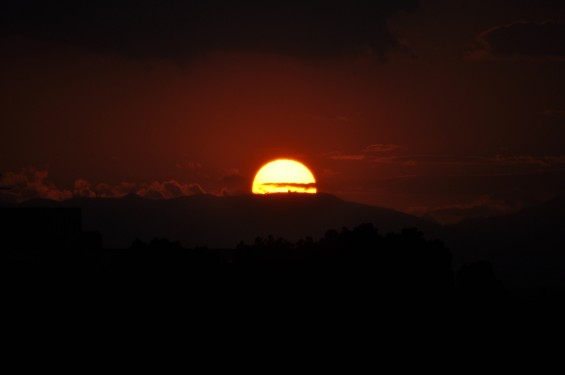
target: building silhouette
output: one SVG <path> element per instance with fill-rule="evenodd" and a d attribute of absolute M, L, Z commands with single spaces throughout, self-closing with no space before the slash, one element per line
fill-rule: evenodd
<path fill-rule="evenodd" d="M 101 248 L 101 236 L 95 233 L 82 231 L 82 213 L 80 208 L 43 208 L 21 207 L 5 207 L 0 209 L 0 240 L 2 244 L 3 251 L 20 251 L 24 250 L 45 253 L 67 252 L 83 248 Z"/>

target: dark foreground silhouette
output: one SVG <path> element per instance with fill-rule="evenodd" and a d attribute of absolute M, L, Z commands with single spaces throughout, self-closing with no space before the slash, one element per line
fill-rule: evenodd
<path fill-rule="evenodd" d="M 55 241 L 50 237 L 35 236 L 21 241 L 27 246 L 13 251 L 4 250 L 4 274 L 13 282 L 19 280 L 22 285 L 40 287 L 61 282 L 57 287 L 91 290 L 131 285 L 133 293 L 138 289 L 149 290 L 163 288 L 162 292 L 196 290 L 195 285 L 200 285 L 203 294 L 211 292 L 261 298 L 265 300 L 291 299 L 302 298 L 306 304 L 309 300 L 362 300 L 372 304 L 384 297 L 445 299 L 452 294 L 454 286 L 450 254 L 440 241 L 427 241 L 419 231 L 408 229 L 396 234 L 380 235 L 372 225 L 366 224 L 351 230 L 345 228 L 339 232 L 330 229 L 319 242 L 308 238 L 294 243 L 271 237 L 257 238 L 254 244 L 241 244 L 234 249 L 214 250 L 203 248 L 185 249 L 179 243 L 157 238 L 147 243 L 137 239 L 128 250 L 103 250 L 92 244 L 98 240 L 94 234 L 82 234 L 76 238 L 81 242 L 70 242 L 69 246 L 52 249 L 36 246 L 43 240 L 52 247 Z M 66 237 L 60 245 L 68 243 Z M 373 296 L 361 299 L 362 295 Z"/>
<path fill-rule="evenodd" d="M 95 234 L 83 235 L 75 245 L 52 250 L 44 248 L 22 248 L 12 251 L 4 249 L 2 267 L 3 285 L 11 298 L 29 303 L 71 303 L 82 301 L 108 307 L 127 307 L 129 303 L 148 303 L 147 310 L 173 305 L 189 313 L 202 309 L 214 312 L 230 310 L 230 314 L 266 310 L 278 313 L 285 311 L 294 316 L 335 316 L 369 319 L 382 315 L 402 313 L 423 315 L 430 311 L 440 311 L 448 316 L 458 308 L 490 309 L 506 301 L 504 290 L 487 263 L 468 264 L 455 277 L 452 267 L 451 254 L 440 241 L 427 241 L 422 233 L 414 229 L 382 235 L 369 223 L 352 229 L 330 230 L 318 241 L 308 238 L 295 242 L 269 237 L 256 239 L 253 244 L 239 244 L 236 249 L 216 250 L 203 248 L 185 249 L 179 243 L 157 238 L 147 243 L 137 240 L 127 250 L 103 250 L 95 245 L 100 242 Z"/>
<path fill-rule="evenodd" d="M 506 340 L 529 331 L 550 332 L 560 312 L 560 296 L 539 296 L 534 299 L 522 299 L 509 296 L 489 263 L 477 261 L 453 269 L 451 253 L 441 241 L 429 240 L 415 228 L 383 234 L 371 224 L 363 224 L 352 229 L 330 230 L 318 240 L 307 238 L 292 242 L 273 237 L 261 237 L 250 243 L 242 243 L 231 249 L 184 248 L 178 243 L 167 239 L 135 240 L 128 249 L 103 249 L 100 234 L 80 231 L 80 211 L 66 208 L 40 209 L 36 223 L 27 219 L 36 209 L 12 212 L 4 227 L 0 269 L 5 320 L 22 338 L 21 330 L 31 327 L 37 333 L 48 327 L 75 329 L 118 332 L 128 327 L 130 338 L 156 332 L 180 332 L 210 339 L 235 330 L 231 337 L 243 337 L 255 330 L 271 339 L 283 336 L 303 337 L 308 334 L 318 342 L 346 342 L 359 335 L 404 345 L 406 337 L 441 337 L 444 343 L 451 342 L 452 337 L 480 339 L 495 336 Z M 499 341 L 491 340 L 481 345 L 494 345 Z"/>

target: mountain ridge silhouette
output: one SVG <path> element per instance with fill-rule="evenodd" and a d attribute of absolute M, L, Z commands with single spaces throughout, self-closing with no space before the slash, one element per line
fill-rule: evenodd
<path fill-rule="evenodd" d="M 432 235 L 440 232 L 440 225 L 395 210 L 346 201 L 329 194 L 284 194 L 262 195 L 217 196 L 204 194 L 161 200 L 156 200 L 130 195 L 119 198 L 76 198 L 59 202 L 44 200 L 32 200 L 22 203 L 19 207 L 77 207 L 82 209 L 84 230 L 100 231 L 104 238 L 104 246 L 110 248 L 128 248 L 135 239 L 149 240 L 158 237 L 179 241 L 186 247 L 232 248 L 241 241 L 252 242 L 259 236 L 269 236 L 282 237 L 291 241 L 306 237 L 320 237 L 329 229 L 338 229 L 357 226 L 362 223 L 372 223 L 383 233 L 409 228 L 416 228 Z"/>
<path fill-rule="evenodd" d="M 507 288 L 534 295 L 554 293 L 564 295 L 565 283 L 565 199 L 558 197 L 541 204 L 525 208 L 515 213 L 492 217 L 468 219 L 456 224 L 446 226 L 442 238 L 454 256 L 454 263 L 456 268 L 462 264 L 484 260 L 492 264 L 496 273 L 504 282 Z"/>
<path fill-rule="evenodd" d="M 565 255 L 565 200 L 561 196 L 537 205 L 527 207 L 515 213 L 490 217 L 466 219 L 458 223 L 445 226 L 447 234 L 456 237 L 469 248 L 473 247 L 475 252 L 482 248 L 489 251 L 504 252 L 518 254 L 557 255 Z"/>
<path fill-rule="evenodd" d="M 154 200 L 133 195 L 116 198 L 78 198 L 60 202 L 39 199 L 23 202 L 16 207 L 65 207 L 82 209 L 82 226 L 84 231 L 95 231 L 102 234 L 104 247 L 109 249 L 129 248 L 136 239 L 146 242 L 159 238 L 181 243 L 186 248 L 207 247 L 213 249 L 234 249 L 241 240 L 250 245 L 259 237 L 281 237 L 293 242 L 308 237 L 319 240 L 329 229 L 354 228 L 363 223 L 372 223 L 381 234 L 400 231 L 405 228 L 417 228 L 429 239 L 439 238 L 452 253 L 455 270 L 465 264 L 484 260 L 492 264 L 495 272 L 508 288 L 522 291 L 528 289 L 534 296 L 543 291 L 560 291 L 565 289 L 565 200 L 560 198 L 510 214 L 494 217 L 470 219 L 459 223 L 445 226 L 389 209 L 350 202 L 328 194 L 319 193 L 315 195 L 293 194 L 225 196 L 198 195 L 166 200 Z"/>

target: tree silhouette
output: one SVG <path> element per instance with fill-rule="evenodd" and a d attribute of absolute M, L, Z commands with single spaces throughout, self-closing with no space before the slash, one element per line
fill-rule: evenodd
<path fill-rule="evenodd" d="M 484 261 L 475 262 L 463 265 L 457 275 L 457 289 L 459 298 L 463 301 L 474 305 L 487 303 L 490 304 L 500 301 L 503 296 L 503 290 L 502 283 L 496 277 L 492 265 Z"/>
<path fill-rule="evenodd" d="M 364 224 L 352 229 L 342 228 L 341 233 L 330 229 L 320 241 L 304 240 L 293 243 L 271 237 L 259 238 L 251 245 L 240 244 L 233 266 L 245 269 L 245 274 L 253 279 L 260 279 L 264 284 L 291 290 L 298 297 L 315 290 L 318 296 L 323 296 L 334 301 L 345 301 L 349 304 L 370 305 L 376 300 L 383 300 L 428 299 L 439 300 L 448 298 L 453 291 L 453 273 L 451 267 L 451 255 L 440 241 L 426 241 L 423 234 L 414 229 L 405 230 L 399 234 L 380 235 L 377 229 L 372 224 Z"/>
<path fill-rule="evenodd" d="M 306 314 L 312 317 L 348 317 L 353 325 L 356 319 L 368 321 L 387 312 L 390 320 L 394 314 L 443 307 L 442 311 L 448 311 L 454 301 L 462 302 L 461 306 L 494 304 L 504 292 L 490 265 L 483 262 L 464 266 L 458 274 L 456 288 L 451 262 L 452 256 L 442 242 L 435 240 L 429 241 L 417 229 L 406 229 L 398 233 L 381 234 L 372 224 L 364 224 L 351 229 L 329 230 L 317 241 L 310 237 L 294 242 L 272 236 L 259 237 L 251 244 L 240 243 L 235 249 L 186 249 L 179 243 L 160 237 L 147 242 L 136 239 L 127 250 L 102 250 L 99 245 L 64 253 L 58 258 L 39 257 L 22 261 L 4 257 L 4 276 L 26 280 L 26 283 L 48 285 L 48 279 L 74 280 L 63 284 L 63 288 L 79 290 L 89 288 L 99 294 L 117 299 L 124 294 L 143 299 L 146 295 L 180 301 L 191 306 L 207 305 L 229 310 L 235 306 L 250 306 Z M 94 236 L 92 240 L 98 243 L 100 237 Z"/>

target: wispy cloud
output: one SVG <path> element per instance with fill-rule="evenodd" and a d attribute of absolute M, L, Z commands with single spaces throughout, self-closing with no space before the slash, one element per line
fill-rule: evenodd
<path fill-rule="evenodd" d="M 221 178 L 221 182 L 228 185 L 235 185 L 240 184 L 245 180 L 244 177 L 241 172 L 238 168 L 230 168 Z"/>
<path fill-rule="evenodd" d="M 389 153 L 397 150 L 401 147 L 400 146 L 395 144 L 373 144 L 366 147 L 365 150 L 366 153 Z"/>
<path fill-rule="evenodd" d="M 326 155 L 330 160 L 349 161 L 361 161 L 369 163 L 386 164 L 394 164 L 406 166 L 430 165 L 443 166 L 521 166 L 535 166 L 548 168 L 565 166 L 565 155 L 501 155 L 481 156 L 459 155 L 442 155 L 398 153 L 401 148 L 397 145 L 379 144 L 369 146 L 361 152 L 357 153 L 350 153 L 334 152 Z"/>
<path fill-rule="evenodd" d="M 408 210 L 411 213 L 420 216 L 430 218 L 442 224 L 453 224 L 469 218 L 490 217 L 514 213 L 526 207 L 535 205 L 551 199 L 551 196 L 546 194 L 530 192 L 518 189 L 508 189 L 510 190 L 500 191 L 482 196 L 469 203 L 434 207 L 413 207 Z"/>
<path fill-rule="evenodd" d="M 63 200 L 73 197 L 73 191 L 66 189 L 60 189 L 47 179 L 49 175 L 47 170 L 33 168 L 29 168 L 19 173 L 10 171 L 2 175 L 0 185 L 5 186 L 9 189 L 1 192 L 1 197 L 9 201 L 20 201 L 37 198 L 57 200 Z"/>
<path fill-rule="evenodd" d="M 497 155 L 491 160 L 495 163 L 503 165 L 534 165 L 542 167 L 565 166 L 565 155 L 549 156 L 520 155 L 507 156 Z"/>
<path fill-rule="evenodd" d="M 565 110 L 561 109 L 547 109 L 543 111 L 542 110 L 541 115 L 548 118 L 557 119 L 565 119 Z"/>
<path fill-rule="evenodd" d="M 147 183 L 122 182 L 117 184 L 101 183 L 94 184 L 84 179 L 76 179 L 72 187 L 66 188 L 60 188 L 48 179 L 49 175 L 48 170 L 42 169 L 29 168 L 19 172 L 6 172 L 0 180 L 0 185 L 9 188 L 0 192 L 0 199 L 5 201 L 16 202 L 39 198 L 60 201 L 75 198 L 116 198 L 131 194 L 136 194 L 142 197 L 157 199 L 168 199 L 207 193 L 198 183 L 183 183 L 176 180 L 158 181 Z"/>
<path fill-rule="evenodd" d="M 547 60 L 565 60 L 565 24 L 549 20 L 540 23 L 526 22 L 519 22 L 507 25 L 497 26 L 490 29 L 482 33 L 476 38 L 477 46 L 467 57 L 472 60 L 512 59 Z"/>
<path fill-rule="evenodd" d="M 170 180 L 165 182 L 155 181 L 149 184 L 142 184 L 137 190 L 136 194 L 142 197 L 157 199 L 168 199 L 201 194 L 205 193 L 204 189 L 198 184 L 193 183 L 189 184 L 181 183 L 175 180 Z"/>
<path fill-rule="evenodd" d="M 176 163 L 175 167 L 178 169 L 195 172 L 195 171 L 199 171 L 202 167 L 202 164 L 198 162 L 194 161 L 188 161 L 186 162 L 182 162 Z"/>
<path fill-rule="evenodd" d="M 383 155 L 392 153 L 394 151 L 398 150 L 401 146 L 394 144 L 384 144 L 380 143 L 378 144 L 373 144 L 369 145 L 363 149 L 356 152 L 348 152 L 335 151 L 326 155 L 329 159 L 333 160 L 346 161 L 373 161 L 376 159 L 384 157 Z"/>
<path fill-rule="evenodd" d="M 365 155 L 359 154 L 333 154 L 335 155 L 331 155 L 328 157 L 332 160 L 349 161 L 356 161 L 365 160 Z"/>

